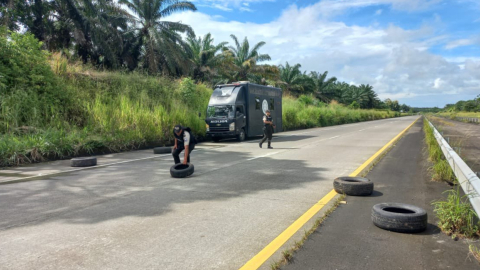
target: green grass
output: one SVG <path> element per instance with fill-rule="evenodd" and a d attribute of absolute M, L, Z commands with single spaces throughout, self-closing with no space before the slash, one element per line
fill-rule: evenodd
<path fill-rule="evenodd" d="M 480 112 L 441 112 L 436 115 L 438 115 L 452 119 L 452 120 L 456 118 L 457 117 L 465 117 L 480 118 Z"/>
<path fill-rule="evenodd" d="M 330 126 L 365 121 L 382 119 L 401 116 L 399 112 L 386 111 L 382 110 L 371 110 L 351 109 L 345 106 L 337 104 L 332 104 L 326 105 L 325 103 L 317 102 L 311 102 L 310 99 L 301 96 L 298 100 L 291 97 L 284 97 L 282 110 L 283 116 L 283 126 L 285 130 L 291 130 L 318 127 Z"/>
<path fill-rule="evenodd" d="M 480 232 L 477 221 L 476 223 L 477 215 L 470 205 L 467 195 L 461 196 L 458 185 L 457 188 L 452 190 L 447 190 L 448 196 L 446 201 L 437 201 L 432 203 L 434 206 L 434 211 L 439 220 L 438 223 L 439 228 L 448 235 L 452 235 L 452 238 L 463 237 L 470 238 L 478 236 Z"/>
<path fill-rule="evenodd" d="M 429 160 L 433 163 L 432 170 L 433 172 L 432 179 L 436 181 L 443 181 L 451 183 L 454 183 L 456 180 L 455 176 L 449 164 L 445 158 L 441 149 L 437 142 L 437 141 L 434 135 L 433 130 L 428 123 L 428 121 L 424 118 L 424 124 L 425 140 L 427 145 Z"/>

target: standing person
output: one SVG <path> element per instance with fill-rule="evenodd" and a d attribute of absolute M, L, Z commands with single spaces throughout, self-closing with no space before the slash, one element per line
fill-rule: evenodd
<path fill-rule="evenodd" d="M 264 136 L 261 142 L 259 143 L 259 147 L 262 148 L 262 144 L 268 139 L 268 149 L 273 149 L 273 147 L 271 147 L 271 143 L 273 132 L 274 127 L 275 129 L 275 125 L 273 123 L 273 118 L 271 115 L 270 110 L 266 110 L 266 116 L 265 114 L 263 118 L 264 126 Z"/>
<path fill-rule="evenodd" d="M 180 160 L 179 156 L 182 151 L 185 150 L 183 164 L 190 163 L 190 156 L 195 147 L 196 142 L 194 137 L 189 127 L 183 127 L 180 125 L 176 125 L 173 131 L 175 139 L 175 143 L 174 148 L 172 154 L 173 155 L 175 164 L 179 164 Z"/>

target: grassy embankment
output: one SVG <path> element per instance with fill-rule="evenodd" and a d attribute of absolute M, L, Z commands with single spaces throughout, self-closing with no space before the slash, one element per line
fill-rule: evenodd
<path fill-rule="evenodd" d="M 469 118 L 467 117 L 476 118 L 480 118 L 480 112 L 439 112 L 441 113 L 436 114 L 450 119 L 454 119 L 458 117 L 462 117 Z"/>
<path fill-rule="evenodd" d="M 59 55 L 49 55 L 40 49 L 41 45 L 30 35 L 13 34 L 8 40 L 0 34 L 0 167 L 9 166 L 41 161 L 47 159 L 57 159 L 94 153 L 122 151 L 157 145 L 166 145 L 172 142 L 172 126 L 177 123 L 189 126 L 200 136 L 205 135 L 205 124 L 203 119 L 197 116 L 199 111 L 204 115 L 212 90 L 202 84 L 195 84 L 190 78 L 174 79 L 137 73 L 107 72 L 95 71 L 82 65 L 70 63 Z M 284 97 L 283 112 L 284 126 L 286 130 L 334 125 L 399 116 L 401 114 L 387 111 L 363 110 L 353 110 L 337 104 L 326 105 L 310 97 L 305 96 L 299 99 Z"/>

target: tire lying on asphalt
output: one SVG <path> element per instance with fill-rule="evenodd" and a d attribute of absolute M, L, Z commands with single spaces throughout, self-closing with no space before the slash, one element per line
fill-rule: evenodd
<path fill-rule="evenodd" d="M 374 186 L 374 183 L 369 179 L 361 177 L 339 177 L 334 180 L 334 188 L 337 193 L 344 194 L 352 196 L 367 196 L 372 194 Z"/>
<path fill-rule="evenodd" d="M 172 148 L 170 147 L 157 147 L 153 148 L 153 150 L 154 154 L 167 154 L 172 153 Z"/>
<path fill-rule="evenodd" d="M 381 203 L 373 206 L 371 218 L 374 224 L 378 227 L 386 230 L 404 233 L 417 233 L 426 230 L 428 222 L 427 212 L 422 208 L 412 205 L 401 203 Z"/>
<path fill-rule="evenodd" d="M 75 158 L 71 159 L 71 167 L 83 167 L 96 166 L 97 164 L 97 158 L 95 157 L 82 157 L 80 158 Z"/>
<path fill-rule="evenodd" d="M 186 165 L 181 163 L 179 164 L 173 165 L 170 169 L 170 173 L 172 177 L 177 178 L 182 178 L 187 177 L 193 174 L 194 172 L 194 168 L 193 164 L 188 164 Z"/>

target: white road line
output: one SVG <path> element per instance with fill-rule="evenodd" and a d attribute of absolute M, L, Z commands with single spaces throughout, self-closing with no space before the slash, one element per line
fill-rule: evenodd
<path fill-rule="evenodd" d="M 43 176 L 49 176 L 54 175 L 79 171 L 98 168 L 104 167 L 121 164 L 138 161 L 152 159 L 164 157 L 169 155 L 170 154 L 165 154 L 163 155 L 159 155 L 152 157 L 143 158 L 130 160 L 123 161 L 112 163 L 98 165 L 89 167 L 85 167 L 81 168 L 62 171 L 50 173 L 42 174 L 44 173 L 39 173 L 39 174 L 27 177 L 17 178 L 5 181 L 0 181 L 0 185 L 4 183 L 27 180 L 30 179 Z"/>

